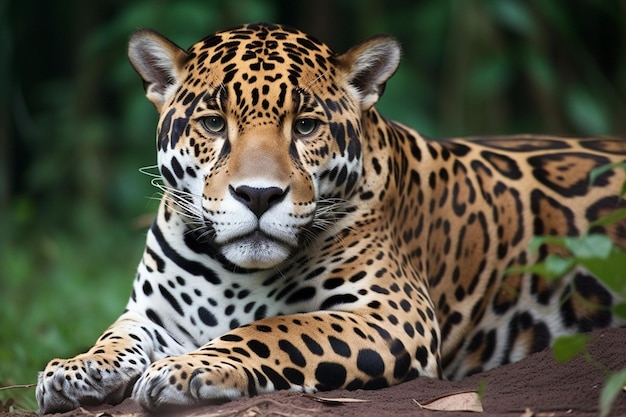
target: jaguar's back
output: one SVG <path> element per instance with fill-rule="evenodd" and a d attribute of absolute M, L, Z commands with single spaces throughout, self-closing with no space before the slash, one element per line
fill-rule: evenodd
<path fill-rule="evenodd" d="M 611 307 L 616 301 L 613 295 L 588 272 L 581 268 L 574 269 L 561 280 L 548 279 L 536 273 L 513 272 L 518 268 L 544 261 L 550 254 L 567 256 L 566 250 L 555 244 L 541 246 L 536 250 L 529 249 L 533 236 L 579 236 L 587 232 L 607 234 L 619 248 L 626 248 L 626 222 L 622 220 L 607 225 L 590 228 L 591 223 L 626 206 L 619 193 L 626 176 L 623 168 L 605 171 L 590 184 L 590 174 L 593 169 L 624 161 L 626 157 L 626 141 L 620 138 L 571 138 L 524 135 L 453 140 L 429 144 L 427 153 L 438 162 L 427 178 L 420 182 L 419 189 L 431 188 L 430 201 L 424 201 L 416 224 L 428 225 L 425 237 L 414 251 L 426 255 L 415 259 L 418 265 L 423 263 L 433 302 L 437 309 L 441 331 L 444 372 L 450 377 L 457 377 L 514 361 L 548 347 L 556 336 L 616 325 Z"/>

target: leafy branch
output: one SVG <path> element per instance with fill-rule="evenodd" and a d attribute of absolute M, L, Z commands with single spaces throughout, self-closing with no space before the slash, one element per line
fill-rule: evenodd
<path fill-rule="evenodd" d="M 583 235 L 576 237 L 541 236 L 533 238 L 529 246 L 530 250 L 536 252 L 542 245 L 551 245 L 561 248 L 564 255 L 557 253 L 550 253 L 539 263 L 519 268 L 512 268 L 510 272 L 520 272 L 537 274 L 549 280 L 558 280 L 579 267 L 585 268 L 622 300 L 612 306 L 613 313 L 618 317 L 626 320 L 626 280 L 624 276 L 626 269 L 626 250 L 616 245 L 608 236 L 598 233 L 588 233 L 595 228 L 607 226 L 626 218 L 626 208 L 622 208 L 591 223 Z M 556 362 L 563 363 L 581 353 L 589 363 L 602 371 L 607 375 L 604 386 L 601 392 L 599 404 L 601 417 L 607 416 L 617 395 L 626 387 L 626 369 L 614 373 L 593 358 L 588 351 L 588 345 L 591 339 L 587 334 L 573 334 L 555 339 L 552 349 Z M 616 168 L 626 169 L 626 161 L 599 167 L 590 172 L 590 184 L 593 184 L 599 175 Z M 626 195 L 626 181 L 621 188 L 620 197 Z"/>

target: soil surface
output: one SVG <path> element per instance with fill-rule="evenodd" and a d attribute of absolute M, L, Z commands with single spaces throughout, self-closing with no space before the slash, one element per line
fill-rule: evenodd
<path fill-rule="evenodd" d="M 324 399 L 344 398 L 348 400 L 323 403 L 298 393 L 280 392 L 232 401 L 227 403 L 186 410 L 176 411 L 176 416 L 188 417 L 283 416 L 347 417 L 356 416 L 362 417 L 435 416 L 522 416 L 526 417 L 573 416 L 597 416 L 599 412 L 599 396 L 606 377 L 603 371 L 592 365 L 581 355 L 563 364 L 556 363 L 550 351 L 543 351 L 515 363 L 469 377 L 460 381 L 451 382 L 421 378 L 389 388 L 375 391 L 346 391 L 340 390 L 321 393 L 315 396 Z M 613 372 L 626 368 L 626 327 L 595 332 L 589 350 L 591 357 Z M 425 404 L 434 399 L 465 392 L 483 390 L 482 405 L 484 411 L 479 413 L 430 411 L 421 408 L 419 404 Z M 118 405 L 83 408 L 55 416 L 60 417 L 149 417 L 131 398 Z M 626 416 L 626 392 L 621 391 L 611 409 L 610 416 Z M 0 417 L 16 417 L 16 414 L 0 413 Z M 367 400 L 363 402 L 350 401 L 355 399 Z"/>

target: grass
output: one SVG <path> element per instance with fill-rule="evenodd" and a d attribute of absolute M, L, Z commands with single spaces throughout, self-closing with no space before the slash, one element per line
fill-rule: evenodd
<path fill-rule="evenodd" d="M 81 230 L 62 230 L 14 233 L 3 242 L 0 252 L 0 331 L 2 338 L 0 345 L 0 387 L 36 383 L 38 373 L 52 357 L 70 357 L 88 349 L 105 328 L 118 317 L 126 304 L 145 238 L 145 231 L 96 215 L 85 222 L 90 226 Z M 12 399 L 17 410 L 37 411 L 34 388 L 19 388 L 0 390 L 0 405 Z"/>

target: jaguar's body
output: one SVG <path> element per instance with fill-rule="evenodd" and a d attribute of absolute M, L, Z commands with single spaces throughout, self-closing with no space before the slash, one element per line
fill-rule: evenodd
<path fill-rule="evenodd" d="M 419 376 L 456 378 L 513 361 L 546 347 L 557 335 L 615 325 L 610 307 L 617 299 L 584 270 L 575 270 L 562 282 L 549 282 L 534 274 L 505 274 L 508 268 L 534 263 L 556 248 L 543 246 L 537 254 L 527 250 L 532 235 L 580 235 L 592 221 L 624 205 L 618 194 L 626 178 L 621 169 L 606 171 L 591 187 L 587 179 L 592 168 L 626 159 L 626 142 L 618 139 L 573 139 L 525 136 L 432 142 L 409 128 L 383 118 L 373 106 L 399 61 L 399 47 L 394 39 L 378 35 L 340 55 L 301 32 L 275 25 L 250 25 L 211 35 L 185 52 L 152 31 L 139 31 L 130 40 L 129 57 L 145 83 L 146 94 L 160 113 L 157 141 L 159 166 L 165 183 L 165 192 L 144 253 L 125 312 L 86 353 L 69 360 L 53 360 L 40 375 L 37 394 L 41 412 L 65 410 L 87 403 L 115 402 L 131 394 L 148 410 L 170 405 L 194 405 L 216 398 L 231 398 L 282 389 L 306 391 L 383 387 Z M 626 246 L 625 221 L 604 230 L 622 247 Z"/>

